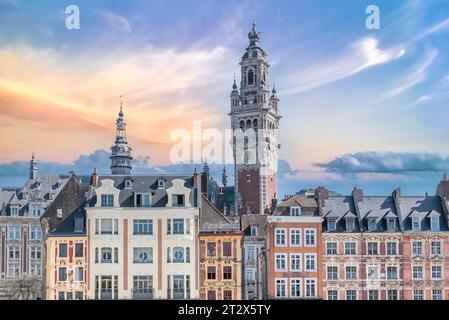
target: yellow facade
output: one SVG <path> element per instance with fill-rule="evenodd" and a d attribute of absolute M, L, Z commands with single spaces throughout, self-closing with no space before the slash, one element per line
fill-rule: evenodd
<path fill-rule="evenodd" d="M 241 299 L 242 253 L 241 247 L 243 238 L 242 233 L 238 232 L 234 233 L 200 233 L 199 237 L 200 245 L 200 299 L 205 300 L 227 300 L 225 299 L 237 300 Z"/>
<path fill-rule="evenodd" d="M 87 292 L 88 266 L 87 236 L 49 236 L 45 242 L 46 248 L 46 255 L 45 259 L 46 263 L 45 276 L 45 298 L 48 300 L 83 300 L 88 299 Z"/>

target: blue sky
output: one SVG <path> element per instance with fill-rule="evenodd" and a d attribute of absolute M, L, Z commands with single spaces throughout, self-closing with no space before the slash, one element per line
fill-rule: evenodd
<path fill-rule="evenodd" d="M 261 45 L 268 54 L 271 65 L 269 80 L 276 85 L 281 102 L 280 157 L 290 166 L 280 176 L 280 194 L 293 193 L 302 188 L 323 185 L 342 193 L 349 193 L 355 184 L 370 194 L 386 194 L 399 185 L 405 194 L 433 193 L 443 172 L 449 170 L 447 133 L 449 92 L 449 1 L 136 1 L 40 1 L 0 0 L 0 132 L 9 138 L 1 142 L 0 169 L 0 185 L 20 185 L 26 173 L 25 163 L 35 151 L 42 167 L 49 171 L 72 169 L 82 173 L 91 169 L 79 166 L 79 156 L 91 157 L 98 150 L 107 150 L 113 139 L 113 126 L 120 94 L 124 94 L 129 127 L 128 132 L 135 156 L 147 160 L 142 169 L 163 168 L 173 170 L 167 156 L 172 143 L 167 139 L 172 128 L 190 128 L 193 120 L 201 119 L 205 127 L 225 128 L 229 126 L 228 111 L 233 74 L 239 71 L 238 61 L 248 43 L 247 34 L 254 19 L 261 34 Z M 72 4 L 80 6 L 81 30 L 65 29 L 65 7 Z M 367 30 L 365 8 L 372 3 L 380 8 L 380 30 Z"/>

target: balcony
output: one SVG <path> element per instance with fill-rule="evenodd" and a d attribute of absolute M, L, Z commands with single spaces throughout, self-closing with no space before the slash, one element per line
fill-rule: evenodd
<path fill-rule="evenodd" d="M 134 288 L 132 291 L 132 293 L 133 299 L 138 300 L 144 300 L 153 299 L 153 288 L 149 288 L 143 289 L 139 288 L 139 289 Z"/>

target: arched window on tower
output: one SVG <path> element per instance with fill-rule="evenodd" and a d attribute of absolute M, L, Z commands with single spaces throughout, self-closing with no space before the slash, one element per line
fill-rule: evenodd
<path fill-rule="evenodd" d="M 251 128 L 251 120 L 247 120 L 246 124 L 246 128 L 248 129 Z"/>
<path fill-rule="evenodd" d="M 256 128 L 258 127 L 258 121 L 259 120 L 255 119 L 253 121 L 253 127 Z"/>
<path fill-rule="evenodd" d="M 242 119 L 240 122 L 240 129 L 243 130 L 245 129 L 245 123 Z"/>
<path fill-rule="evenodd" d="M 256 104 L 257 102 L 257 97 L 254 97 L 253 103 Z"/>
<path fill-rule="evenodd" d="M 253 85 L 254 83 L 254 72 L 253 70 L 249 70 L 248 73 L 248 85 Z"/>

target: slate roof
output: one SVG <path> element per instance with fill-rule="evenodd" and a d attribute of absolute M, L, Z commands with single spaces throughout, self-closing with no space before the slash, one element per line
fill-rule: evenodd
<path fill-rule="evenodd" d="M 312 196 L 308 196 L 300 194 L 291 197 L 285 200 L 278 204 L 275 210 L 274 215 L 289 215 L 290 209 L 292 207 L 301 207 L 301 215 L 319 215 L 318 206 L 316 199 Z"/>
<path fill-rule="evenodd" d="M 202 203 L 201 204 L 199 230 L 201 232 L 240 232 L 239 224 L 232 220 L 227 217 L 223 214 L 216 208 L 213 205 L 207 198 L 206 196 L 202 194 L 201 199 Z"/>
<path fill-rule="evenodd" d="M 168 201 L 166 189 L 173 186 L 172 180 L 181 179 L 185 180 L 184 186 L 191 189 L 189 200 L 193 206 L 198 206 L 197 201 L 197 190 L 193 186 L 194 175 L 176 175 L 146 174 L 132 174 L 130 175 L 99 175 L 97 186 L 101 186 L 101 180 L 106 179 L 110 179 L 114 181 L 114 187 L 120 189 L 119 202 L 121 207 L 134 207 L 134 193 L 147 193 L 151 192 L 152 196 L 152 207 L 165 207 Z M 96 202 L 95 187 L 90 186 L 88 193 L 87 205 L 94 206 Z M 162 178 L 165 182 L 165 188 L 158 188 L 158 180 Z M 132 180 L 132 184 L 131 188 L 125 188 L 125 181 L 128 179 Z"/>
<path fill-rule="evenodd" d="M 266 222 L 268 215 L 254 214 L 242 214 L 240 220 L 241 218 L 241 225 L 243 233 L 245 237 L 251 237 L 250 228 L 251 225 L 257 226 L 257 227 L 259 234 L 258 238 L 264 238 L 264 226 Z"/>
<path fill-rule="evenodd" d="M 426 231 L 430 230 L 430 221 L 429 214 L 434 213 L 432 214 L 439 213 L 440 215 L 440 230 L 449 231 L 446 218 L 442 205 L 440 196 L 402 196 L 400 199 L 399 205 L 403 218 L 404 230 L 408 231 L 412 230 L 412 221 L 411 216 L 414 215 L 420 216 L 422 219 L 421 231 Z"/>

